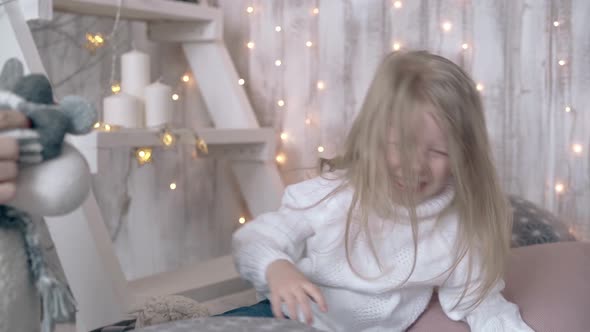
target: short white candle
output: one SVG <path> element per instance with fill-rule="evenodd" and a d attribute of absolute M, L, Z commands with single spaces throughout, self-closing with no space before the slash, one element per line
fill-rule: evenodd
<path fill-rule="evenodd" d="M 144 99 L 144 90 L 150 81 L 150 56 L 144 53 L 136 50 L 129 51 L 121 56 L 121 88 L 123 92 L 136 97 L 140 99 Z"/>
<path fill-rule="evenodd" d="M 139 128 L 143 127 L 144 118 L 142 104 L 140 100 L 125 93 L 121 93 L 109 96 L 103 99 L 103 121 L 108 124 L 129 128 Z"/>
<path fill-rule="evenodd" d="M 160 82 L 155 82 L 145 88 L 145 104 L 146 126 L 149 127 L 156 127 L 168 124 L 172 121 L 172 113 L 173 107 L 171 98 L 172 88 Z"/>

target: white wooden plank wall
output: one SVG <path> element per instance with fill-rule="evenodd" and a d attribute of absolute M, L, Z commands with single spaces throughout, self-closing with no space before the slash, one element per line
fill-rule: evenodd
<path fill-rule="evenodd" d="M 324 153 L 325 157 L 332 157 L 337 154 L 342 143 L 354 112 L 352 95 L 342 95 L 340 91 L 345 91 L 350 85 L 352 72 L 349 70 L 351 66 L 350 57 L 341 56 L 347 54 L 352 50 L 346 42 L 345 34 L 337 32 L 344 26 L 345 18 L 345 11 L 350 14 L 350 8 L 344 7 L 344 3 L 340 1 L 320 1 L 318 7 L 321 14 L 329 12 L 336 12 L 340 15 L 334 15 L 332 20 L 318 20 L 318 32 L 319 40 L 317 47 L 319 51 L 319 59 L 318 78 L 325 84 L 325 88 L 318 96 L 318 109 L 310 118 L 310 131 L 320 131 L 318 140 L 326 149 Z M 335 136 L 341 140 L 334 140 Z"/>
<path fill-rule="evenodd" d="M 484 88 L 483 94 L 495 155 L 504 185 L 509 192 L 522 195 L 551 210 L 568 221 L 579 236 L 590 240 L 590 95 L 590 41 L 586 22 L 590 14 L 590 2 L 583 0 L 476 0 L 404 0 L 402 9 L 394 9 L 392 0 L 214 0 L 224 11 L 224 38 L 261 125 L 277 128 L 277 141 L 284 130 L 289 136 L 279 146 L 288 158 L 281 168 L 286 183 L 291 183 L 310 176 L 318 157 L 338 154 L 347 131 L 362 103 L 365 92 L 379 60 L 397 41 L 402 48 L 429 49 L 462 64 Z M 187 148 L 176 150 L 156 150 L 154 164 L 140 168 L 130 161 L 128 151 L 112 150 L 112 171 L 97 178 L 95 191 L 111 233 L 115 233 L 126 187 L 133 200 L 115 243 L 128 279 L 173 269 L 186 264 L 229 253 L 231 233 L 238 227 L 237 218 L 246 211 L 225 163 L 192 158 L 192 151 Z M 58 15 L 50 29 L 32 28 L 45 66 L 53 82 L 65 81 L 55 89 L 58 96 L 74 93 L 84 95 L 100 106 L 110 75 L 110 51 L 105 49 L 92 56 L 82 46 L 85 32 L 110 32 L 112 19 Z M 152 79 L 159 77 L 179 90 L 182 99 L 176 104 L 175 123 L 180 125 L 187 123 L 196 128 L 211 126 L 196 82 L 178 87 L 177 82 L 188 66 L 178 45 L 151 43 L 145 40 L 145 25 L 123 22 L 117 38 L 119 54 L 129 49 L 133 40 L 152 55 Z M 581 156 L 572 154 L 571 145 L 575 141 L 585 148 Z M 566 183 L 566 191 L 558 196 L 554 189 L 556 180 Z M 445 20 L 453 24 L 448 34 L 441 30 Z M 178 188 L 172 192 L 167 185 L 176 180 Z M 317 90 L 317 81 L 324 81 L 325 90 Z M 556 63 L 562 57 L 569 63 L 562 67 Z M 249 4 L 256 9 L 251 15 L 245 11 Z M 245 46 L 249 40 L 256 44 L 251 51 Z M 564 113 L 566 103 L 572 106 L 572 112 Z M 466 52 L 461 46 L 465 41 L 471 46 Z M 277 105 L 279 98 L 285 101 L 284 108 Z M 555 19 L 561 22 L 557 28 L 551 24 Z M 308 40 L 314 44 L 310 49 L 304 45 Z M 323 153 L 316 152 L 319 145 L 326 149 Z M 313 15 L 313 7 L 319 8 L 319 14 Z M 129 181 L 123 181 L 130 167 Z M 281 60 L 281 66 L 275 66 L 275 60 Z"/>
<path fill-rule="evenodd" d="M 338 152 L 354 116 L 361 106 L 366 89 L 380 58 L 398 42 L 402 48 L 426 49 L 449 58 L 464 67 L 484 88 L 482 92 L 493 149 L 504 186 L 508 192 L 522 195 L 556 213 L 570 224 L 574 232 L 582 238 L 590 238 L 590 119 L 585 92 L 589 87 L 590 45 L 584 23 L 590 12 L 590 5 L 584 0 L 541 1 L 531 0 L 504 1 L 424 0 L 402 1 L 402 8 L 395 9 L 391 0 L 345 0 L 339 1 L 292 0 L 284 1 L 244 0 L 220 2 L 225 10 L 231 5 L 232 17 L 242 16 L 230 25 L 226 23 L 227 34 L 241 33 L 245 41 L 252 40 L 257 48 L 232 47 L 233 59 L 249 59 L 249 68 L 239 68 L 241 74 L 250 77 L 248 91 L 261 123 L 274 127 L 289 134 L 279 151 L 287 154 L 287 160 L 281 169 L 287 184 L 311 175 L 305 168 L 312 167 L 319 156 L 332 156 Z M 572 152 L 572 143 L 582 143 L 584 150 L 580 156 Z M 557 182 L 565 183 L 566 191 L 558 195 L 554 189 Z M 282 67 L 273 67 L 278 54 L 282 54 Z M 315 85 L 321 79 L 327 87 L 320 92 Z M 444 21 L 453 24 L 449 32 L 442 31 Z M 282 21 L 283 31 L 277 34 L 273 27 Z M 287 105 L 280 109 L 275 103 L 282 98 Z M 303 45 L 308 39 L 315 44 L 311 49 Z M 565 105 L 571 105 L 573 112 L 564 113 Z M 568 61 L 564 67 L 557 64 L 560 58 Z M 246 12 L 248 5 L 256 9 L 251 15 Z M 322 154 L 316 151 L 319 144 L 326 149 Z M 311 13 L 314 7 L 320 8 L 318 16 Z M 305 117 L 311 118 L 311 125 L 305 125 Z M 552 25 L 555 19 L 561 23 L 557 28 Z M 467 50 L 462 49 L 462 43 L 470 44 Z"/>

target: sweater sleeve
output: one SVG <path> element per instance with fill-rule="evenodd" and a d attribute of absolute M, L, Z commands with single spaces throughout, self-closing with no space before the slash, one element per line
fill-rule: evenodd
<path fill-rule="evenodd" d="M 251 282 L 258 292 L 267 292 L 268 288 L 265 275 L 267 267 L 276 260 L 282 259 L 293 262 L 300 258 L 305 247 L 305 240 L 315 233 L 310 225 L 306 215 L 308 204 L 304 204 L 305 199 L 294 190 L 294 186 L 287 187 L 283 196 L 281 206 L 278 211 L 263 214 L 248 223 L 233 234 L 232 249 L 237 270 L 243 278 Z"/>
<path fill-rule="evenodd" d="M 477 292 L 474 291 L 481 281 L 481 277 L 480 269 L 474 268 L 472 273 L 468 291 L 463 298 L 460 303 L 457 303 L 463 293 L 468 274 L 467 257 L 465 257 L 459 264 L 448 280 L 439 288 L 438 296 L 442 307 L 446 315 L 451 319 L 456 321 L 461 320 L 466 321 L 472 332 L 534 332 L 523 320 L 516 305 L 506 300 L 501 293 L 505 285 L 503 280 L 498 281 L 480 304 L 475 307 L 471 307 L 477 300 Z"/>

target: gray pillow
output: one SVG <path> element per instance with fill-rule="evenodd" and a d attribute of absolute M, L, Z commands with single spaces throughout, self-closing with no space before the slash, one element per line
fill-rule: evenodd
<path fill-rule="evenodd" d="M 541 208 L 529 201 L 517 196 L 508 196 L 513 209 L 513 213 L 514 221 L 512 233 L 512 247 L 519 247 L 537 244 L 576 240 L 574 236 L 570 234 L 566 225 L 554 215 L 548 211 Z"/>

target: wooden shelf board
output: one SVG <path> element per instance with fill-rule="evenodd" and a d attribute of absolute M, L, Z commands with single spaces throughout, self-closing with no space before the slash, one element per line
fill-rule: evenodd
<path fill-rule="evenodd" d="M 227 255 L 173 271 L 158 274 L 130 281 L 129 282 L 129 287 L 132 293 L 136 298 L 137 303 L 141 303 L 150 297 L 174 294 L 181 294 L 200 301 L 206 301 L 220 296 L 220 294 L 226 295 L 246 289 L 251 286 L 246 282 L 241 280 L 239 274 L 235 271 L 233 260 L 231 256 Z"/>
<path fill-rule="evenodd" d="M 204 139 L 208 146 L 236 145 L 249 144 L 262 144 L 271 143 L 274 139 L 275 134 L 273 128 L 247 129 L 228 129 L 202 128 L 194 131 L 187 129 L 174 129 L 170 131 L 176 135 L 180 144 L 195 144 L 195 133 L 200 138 Z M 95 131 L 87 135 L 78 137 L 72 137 L 78 146 L 88 146 L 100 148 L 129 147 L 156 146 L 162 145 L 159 136 L 161 131 L 154 129 L 122 129 L 109 132 Z"/>
<path fill-rule="evenodd" d="M 150 21 L 164 21 L 203 22 L 209 22 L 217 20 L 221 18 L 221 13 L 219 9 L 206 6 L 178 1 L 166 0 L 123 0 L 122 4 L 121 17 L 123 19 Z M 53 0 L 53 7 L 55 10 L 85 15 L 115 17 L 117 10 L 118 0 Z"/>

